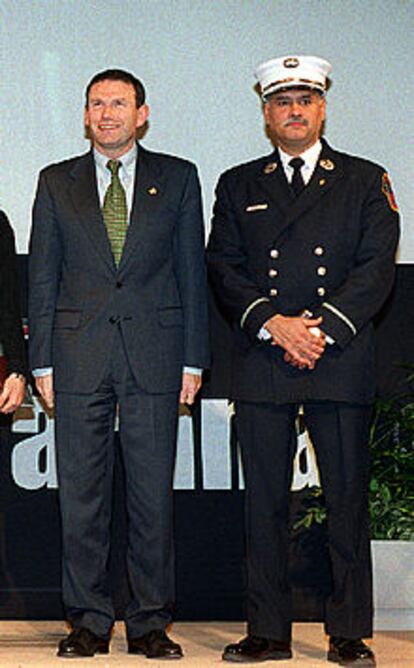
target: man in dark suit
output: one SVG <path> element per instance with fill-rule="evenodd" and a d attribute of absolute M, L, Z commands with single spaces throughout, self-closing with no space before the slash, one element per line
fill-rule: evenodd
<path fill-rule="evenodd" d="M 172 527 L 172 479 L 176 440 L 178 401 L 191 404 L 201 384 L 201 369 L 208 365 L 203 229 L 200 189 L 195 166 L 184 160 L 146 150 L 135 142 L 136 131 L 144 127 L 149 113 L 142 84 L 132 75 L 119 69 L 97 73 L 86 89 L 85 124 L 94 147 L 88 154 L 45 168 L 40 176 L 35 203 L 30 252 L 30 354 L 38 388 L 46 403 L 56 405 L 56 438 L 63 534 L 63 598 L 73 630 L 59 645 L 58 655 L 68 657 L 107 653 L 114 614 L 107 579 L 115 417 L 118 410 L 120 439 L 126 474 L 126 490 L 129 521 L 128 571 L 133 597 L 125 616 L 129 652 L 156 658 L 179 658 L 183 651 L 164 632 L 170 622 L 174 597 Z"/>
<path fill-rule="evenodd" d="M 18 408 L 24 399 L 25 385 L 25 377 L 27 370 L 25 349 L 20 311 L 18 282 L 14 238 L 13 231 L 4 212 L 0 211 L 0 251 L 1 255 L 0 272 L 0 413 L 10 414 Z"/>
<path fill-rule="evenodd" d="M 367 502 L 368 480 L 368 434 L 374 390 L 374 350 L 372 320 L 390 291 L 394 272 L 394 258 L 398 237 L 398 216 L 388 176 L 379 165 L 333 150 L 320 136 L 325 118 L 327 78 L 331 68 L 328 62 L 314 57 L 290 56 L 265 62 L 257 70 L 268 133 L 276 147 L 275 153 L 227 171 L 219 180 L 208 252 L 209 274 L 220 303 L 234 327 L 233 396 L 236 400 L 237 425 L 245 472 L 248 590 L 248 634 L 246 639 L 225 648 L 223 659 L 230 661 L 259 661 L 291 658 L 291 606 L 287 567 L 288 529 L 288 501 L 295 450 L 291 438 L 298 406 L 303 405 L 306 424 L 316 451 L 328 512 L 329 550 L 334 587 L 326 603 L 326 630 L 330 638 L 328 659 L 343 664 L 375 665 L 374 653 L 361 639 L 372 635 L 371 570 Z"/>

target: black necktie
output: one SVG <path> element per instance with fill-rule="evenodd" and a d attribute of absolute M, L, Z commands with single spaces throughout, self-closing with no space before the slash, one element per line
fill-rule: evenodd
<path fill-rule="evenodd" d="M 300 195 L 305 186 L 301 172 L 301 167 L 305 164 L 302 158 L 297 157 L 290 160 L 289 164 L 293 169 L 293 175 L 292 179 L 291 184 L 292 189 L 296 197 Z"/>

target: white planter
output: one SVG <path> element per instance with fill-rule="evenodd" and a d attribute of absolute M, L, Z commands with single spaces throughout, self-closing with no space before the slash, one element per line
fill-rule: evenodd
<path fill-rule="evenodd" d="M 373 570 L 374 582 L 374 604 L 375 608 L 374 623 L 375 630 L 409 630 L 414 629 L 414 541 L 372 541 Z"/>

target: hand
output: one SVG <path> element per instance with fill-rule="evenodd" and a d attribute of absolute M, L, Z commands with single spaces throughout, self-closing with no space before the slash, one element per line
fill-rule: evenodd
<path fill-rule="evenodd" d="M 301 370 L 305 369 L 307 365 L 297 362 L 289 353 L 285 352 L 284 357 L 283 356 L 284 361 L 292 366 Z M 313 327 L 309 330 L 312 335 L 325 337 L 324 333 L 317 327 Z"/>
<path fill-rule="evenodd" d="M 0 412 L 6 414 L 13 412 L 20 406 L 23 401 L 25 393 L 25 381 L 24 377 L 13 373 L 6 378 L 0 396 Z"/>
<path fill-rule="evenodd" d="M 54 404 L 53 378 L 53 374 L 51 373 L 46 375 L 36 377 L 35 381 L 37 390 L 41 396 L 45 403 L 48 408 L 53 408 Z"/>
<path fill-rule="evenodd" d="M 188 373 L 184 372 L 182 376 L 182 386 L 179 399 L 180 403 L 183 403 L 191 405 L 195 402 L 195 397 L 197 393 L 201 387 L 202 383 L 201 375 Z"/>
<path fill-rule="evenodd" d="M 325 337 L 320 330 L 309 331 L 313 328 L 318 328 L 322 321 L 322 317 L 316 318 L 289 317 L 278 314 L 267 321 L 264 325 L 271 335 L 273 340 L 271 345 L 280 345 L 288 354 L 288 362 L 299 368 L 306 368 L 313 369 L 317 361 L 323 353 L 326 345 Z"/>
<path fill-rule="evenodd" d="M 307 368 L 306 365 L 298 362 L 293 358 L 293 356 L 286 352 L 285 351 L 283 358 L 286 363 L 291 365 L 292 366 L 301 370 Z"/>

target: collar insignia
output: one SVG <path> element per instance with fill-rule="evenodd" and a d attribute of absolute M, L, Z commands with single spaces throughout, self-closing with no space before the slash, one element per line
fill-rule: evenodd
<path fill-rule="evenodd" d="M 329 159 L 321 159 L 319 163 L 322 168 L 328 171 L 331 171 L 335 169 L 335 164 Z"/>
<path fill-rule="evenodd" d="M 264 168 L 264 172 L 265 174 L 269 174 L 273 172 L 277 169 L 277 163 L 275 162 L 269 162 Z"/>
<path fill-rule="evenodd" d="M 150 187 L 149 187 L 147 191 L 149 195 L 154 196 L 158 194 L 158 189 L 154 186 Z"/>

